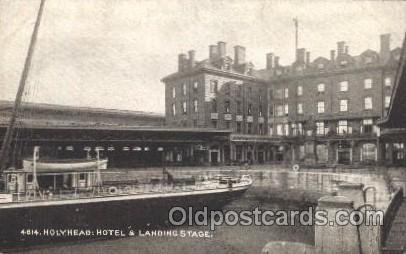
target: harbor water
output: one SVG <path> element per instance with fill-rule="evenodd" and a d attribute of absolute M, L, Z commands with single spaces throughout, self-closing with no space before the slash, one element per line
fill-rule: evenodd
<path fill-rule="evenodd" d="M 223 225 L 217 226 L 213 232 L 206 226 L 176 226 L 164 229 L 160 232 L 148 229 L 136 229 L 137 233 L 133 236 L 119 237 L 112 237 L 108 239 L 96 239 L 72 242 L 51 243 L 12 251 L 24 253 L 133 253 L 261 253 L 262 248 L 270 241 L 285 241 L 300 242 L 310 244 L 314 244 L 314 227 L 300 225 L 276 226 L 257 225 L 244 226 L 238 224 L 234 226 Z M 247 168 L 232 167 L 218 168 L 168 168 L 175 177 L 203 176 L 212 177 L 220 174 L 234 176 L 249 174 L 253 177 L 254 184 L 245 194 L 238 199 L 223 207 L 223 211 L 230 211 L 253 210 L 258 207 L 261 211 L 268 210 L 290 210 L 305 209 L 311 206 L 315 206 L 318 198 L 325 195 L 334 195 L 340 182 L 362 183 L 366 186 L 373 186 L 377 190 L 372 194 L 367 195 L 367 201 L 379 208 L 385 208 L 390 197 L 390 182 L 384 174 L 373 172 L 340 172 L 309 170 L 296 172 L 289 169 L 258 167 Z M 158 169 L 133 170 L 111 169 L 103 175 L 105 180 L 121 180 L 135 179 L 141 183 L 162 176 L 162 169 Z M 209 233 L 205 237 L 204 232 Z"/>

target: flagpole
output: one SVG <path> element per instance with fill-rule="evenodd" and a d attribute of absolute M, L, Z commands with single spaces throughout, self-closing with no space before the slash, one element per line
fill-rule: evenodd
<path fill-rule="evenodd" d="M 294 21 L 295 29 L 295 56 L 298 48 L 298 20 L 296 16 L 293 20 Z"/>

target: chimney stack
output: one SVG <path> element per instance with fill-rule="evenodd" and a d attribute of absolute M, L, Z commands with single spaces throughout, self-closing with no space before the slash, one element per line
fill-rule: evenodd
<path fill-rule="evenodd" d="M 190 50 L 188 51 L 189 57 L 189 67 L 190 69 L 194 67 L 195 65 L 195 50 Z"/>
<path fill-rule="evenodd" d="M 217 58 L 218 54 L 218 50 L 217 45 L 210 45 L 209 48 L 209 56 L 210 60 L 215 60 Z"/>
<path fill-rule="evenodd" d="M 388 59 L 388 58 L 390 54 L 390 34 L 384 34 L 380 35 L 380 57 L 384 60 Z"/>
<path fill-rule="evenodd" d="M 309 66 L 310 64 L 310 52 L 306 52 L 306 65 Z"/>
<path fill-rule="evenodd" d="M 217 44 L 218 50 L 218 55 L 220 58 L 226 56 L 226 43 L 221 41 L 220 40 Z"/>
<path fill-rule="evenodd" d="M 299 63 L 305 63 L 305 48 L 299 48 L 301 49 L 297 49 L 296 52 L 296 62 Z"/>
<path fill-rule="evenodd" d="M 330 59 L 333 63 L 335 60 L 335 50 L 331 50 L 330 53 Z"/>
<path fill-rule="evenodd" d="M 275 56 L 274 61 L 274 65 L 275 67 L 279 67 L 279 56 Z"/>
<path fill-rule="evenodd" d="M 182 72 L 185 70 L 184 66 L 185 68 L 185 63 L 187 60 L 187 58 L 185 54 L 182 53 L 178 55 L 178 72 Z"/>
<path fill-rule="evenodd" d="M 343 54 L 344 54 L 345 41 L 344 43 L 344 41 L 339 41 L 341 42 L 337 42 L 337 55 L 340 56 Z"/>
<path fill-rule="evenodd" d="M 349 53 L 349 47 L 347 46 L 345 46 L 345 54 L 348 55 Z"/>
<path fill-rule="evenodd" d="M 273 68 L 273 57 L 274 57 L 273 53 L 269 53 L 267 54 L 266 55 L 266 69 L 268 69 L 269 70 Z"/>
<path fill-rule="evenodd" d="M 234 62 L 237 66 L 238 65 L 245 63 L 245 47 L 237 45 L 237 46 L 234 47 Z"/>

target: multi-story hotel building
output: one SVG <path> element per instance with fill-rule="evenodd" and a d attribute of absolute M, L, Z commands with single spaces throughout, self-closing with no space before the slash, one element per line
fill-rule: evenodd
<path fill-rule="evenodd" d="M 189 51 L 189 56 L 180 53 L 178 61 L 178 72 L 163 78 L 166 88 L 166 124 L 172 126 L 231 129 L 230 143 L 219 147 L 208 147 L 209 151 L 218 151 L 218 158 L 212 158 L 209 154 L 209 161 L 234 162 L 298 162 L 339 164 L 344 163 L 364 163 L 377 162 L 385 152 L 385 145 L 380 144 L 380 130 L 375 123 L 385 115 L 390 103 L 392 88 L 400 53 L 400 48 L 391 50 L 389 33 L 380 36 L 380 48 L 379 53 L 369 49 L 356 56 L 351 56 L 345 42 L 337 42 L 337 50 L 332 50 L 329 58 L 319 57 L 311 61 L 309 52 L 304 49 L 297 49 L 295 62 L 288 66 L 279 65 L 279 57 L 270 53 L 266 55 L 266 68 L 262 70 L 255 70 L 253 64 L 245 60 L 245 48 L 241 46 L 234 46 L 234 59 L 226 55 L 226 46 L 224 42 L 209 46 L 209 58 L 199 62 L 195 60 L 195 51 Z"/>

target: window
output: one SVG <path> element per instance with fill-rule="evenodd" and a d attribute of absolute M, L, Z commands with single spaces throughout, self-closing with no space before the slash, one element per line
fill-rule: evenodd
<path fill-rule="evenodd" d="M 176 98 L 176 87 L 172 87 L 172 98 Z"/>
<path fill-rule="evenodd" d="M 217 128 L 217 120 L 213 120 L 211 121 L 212 127 L 213 128 Z"/>
<path fill-rule="evenodd" d="M 342 100 L 340 100 L 340 112 L 344 112 L 348 111 L 348 100 L 346 99 Z"/>
<path fill-rule="evenodd" d="M 226 123 L 226 129 L 231 129 L 231 122 L 229 121 L 224 122 Z"/>
<path fill-rule="evenodd" d="M 27 183 L 32 183 L 33 181 L 33 174 L 27 174 Z"/>
<path fill-rule="evenodd" d="M 224 106 L 224 112 L 226 113 L 230 113 L 230 101 L 226 100 L 228 101 L 225 101 Z"/>
<path fill-rule="evenodd" d="M 392 85 L 391 78 L 390 77 L 386 77 L 384 80 L 384 83 L 386 87 L 390 87 Z"/>
<path fill-rule="evenodd" d="M 369 78 L 367 79 L 365 79 L 364 82 L 364 89 L 371 89 L 372 87 L 373 80 Z"/>
<path fill-rule="evenodd" d="M 187 114 L 187 103 L 185 100 L 182 104 L 182 112 L 183 114 Z"/>
<path fill-rule="evenodd" d="M 241 106 L 241 101 L 237 101 L 236 103 L 237 107 L 237 114 L 241 114 L 242 113 Z"/>
<path fill-rule="evenodd" d="M 198 111 L 198 101 L 195 99 L 193 102 L 193 109 L 196 114 Z"/>
<path fill-rule="evenodd" d="M 185 97 L 187 93 L 186 88 L 186 83 L 183 83 L 182 88 L 182 93 Z"/>
<path fill-rule="evenodd" d="M 237 122 L 236 125 L 237 123 L 236 127 L 237 125 L 237 133 L 241 133 L 242 132 L 242 128 L 240 127 L 242 127 L 241 122 Z"/>
<path fill-rule="evenodd" d="M 225 84 L 225 93 L 226 95 L 230 95 L 230 89 L 231 91 L 230 83 L 226 83 L 228 84 Z"/>
<path fill-rule="evenodd" d="M 362 161 L 376 161 L 377 156 L 376 154 L 377 152 L 376 145 L 372 143 L 366 143 L 365 145 L 364 143 L 361 149 L 361 155 Z"/>
<path fill-rule="evenodd" d="M 240 85 L 238 85 L 237 92 L 237 96 L 242 96 L 242 86 Z"/>
<path fill-rule="evenodd" d="M 367 64 L 371 64 L 372 62 L 372 58 L 370 57 L 366 57 L 365 60 L 366 65 Z"/>
<path fill-rule="evenodd" d="M 213 93 L 217 93 L 218 89 L 218 81 L 216 80 L 211 80 L 210 83 L 210 92 Z"/>
<path fill-rule="evenodd" d="M 252 87 L 248 87 L 248 97 L 252 97 Z"/>
<path fill-rule="evenodd" d="M 252 104 L 249 104 L 248 106 L 247 113 L 248 115 L 252 115 Z"/>
<path fill-rule="evenodd" d="M 288 104 L 285 104 L 284 107 L 284 112 L 287 117 L 289 113 L 289 108 Z"/>
<path fill-rule="evenodd" d="M 367 110 L 369 110 L 373 108 L 372 101 L 372 97 L 365 97 L 364 100 L 364 108 Z"/>
<path fill-rule="evenodd" d="M 262 122 L 261 124 L 258 125 L 258 134 L 260 135 L 264 135 L 263 126 Z"/>
<path fill-rule="evenodd" d="M 292 123 L 291 125 L 292 133 L 293 136 L 297 136 L 297 127 L 296 123 Z"/>
<path fill-rule="evenodd" d="M 172 105 L 172 115 L 175 116 L 176 114 L 176 106 L 174 102 Z"/>
<path fill-rule="evenodd" d="M 324 113 L 325 111 L 325 102 L 323 101 L 319 101 L 317 104 L 317 112 L 320 113 Z"/>
<path fill-rule="evenodd" d="M 348 90 L 348 81 L 343 81 L 339 83 L 340 87 L 340 91 L 343 92 L 349 91 Z"/>
<path fill-rule="evenodd" d="M 297 88 L 297 96 L 302 96 L 303 94 L 303 88 L 300 84 Z"/>
<path fill-rule="evenodd" d="M 268 134 L 269 136 L 273 136 L 273 126 L 271 123 L 268 127 Z"/>
<path fill-rule="evenodd" d="M 300 123 L 297 123 L 297 130 L 299 135 L 302 135 L 303 133 L 303 127 L 302 123 L 298 122 Z"/>
<path fill-rule="evenodd" d="M 289 124 L 284 124 L 284 130 L 285 132 L 284 131 L 285 136 L 289 136 Z"/>
<path fill-rule="evenodd" d="M 348 63 L 348 61 L 347 60 L 344 60 L 340 61 L 340 63 L 341 67 L 345 67 Z"/>
<path fill-rule="evenodd" d="M 274 114 L 274 108 L 272 104 L 270 104 L 268 110 L 269 117 L 272 117 Z"/>
<path fill-rule="evenodd" d="M 338 134 L 344 134 L 348 133 L 348 124 L 347 120 L 340 120 L 338 123 Z"/>
<path fill-rule="evenodd" d="M 282 99 L 283 90 L 281 89 L 276 89 L 275 92 L 275 96 L 273 96 L 277 99 Z"/>
<path fill-rule="evenodd" d="M 262 105 L 260 105 L 258 111 L 259 118 L 260 117 L 264 116 L 263 115 Z"/>
<path fill-rule="evenodd" d="M 324 83 L 320 83 L 319 85 L 318 83 L 317 89 L 319 93 L 324 93 L 325 91 L 325 84 Z"/>
<path fill-rule="evenodd" d="M 384 101 L 385 105 L 385 108 L 389 108 L 390 107 L 391 97 L 392 96 L 385 96 L 385 103 Z"/>
<path fill-rule="evenodd" d="M 284 107 L 282 105 L 278 105 L 276 108 L 277 117 L 278 116 L 283 116 L 284 114 Z"/>
<path fill-rule="evenodd" d="M 288 98 L 289 96 L 289 90 L 290 89 L 286 88 L 284 90 L 284 98 Z"/>
<path fill-rule="evenodd" d="M 371 119 L 364 119 L 363 121 L 362 119 L 361 131 L 362 133 L 369 134 L 373 132 L 373 120 Z"/>
<path fill-rule="evenodd" d="M 252 123 L 247 123 L 247 134 L 251 134 L 252 132 Z"/>
<path fill-rule="evenodd" d="M 194 81 L 193 86 L 193 88 L 196 92 L 198 89 L 199 82 L 198 81 Z"/>
<path fill-rule="evenodd" d="M 318 65 L 318 69 L 321 70 L 325 69 L 324 68 L 324 64 L 323 63 L 319 63 Z"/>
<path fill-rule="evenodd" d="M 297 114 L 303 114 L 303 104 L 302 103 L 298 103 L 297 106 Z"/>
<path fill-rule="evenodd" d="M 319 135 L 324 135 L 325 133 L 325 129 L 324 122 L 316 122 L 316 134 Z"/>
<path fill-rule="evenodd" d="M 216 99 L 212 99 L 211 104 L 212 111 L 210 112 L 216 113 L 217 111 L 217 103 Z"/>
<path fill-rule="evenodd" d="M 279 136 L 283 136 L 283 125 L 282 124 L 278 124 L 277 127 L 277 135 Z"/>
<path fill-rule="evenodd" d="M 79 176 L 79 180 L 85 180 L 86 176 L 85 173 L 80 173 Z"/>

